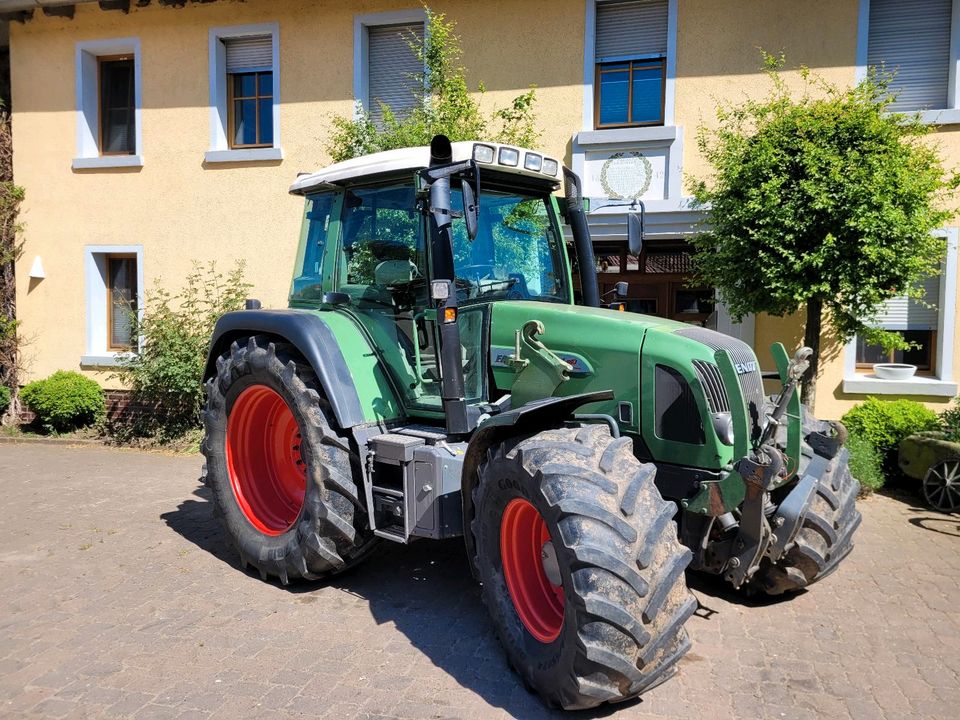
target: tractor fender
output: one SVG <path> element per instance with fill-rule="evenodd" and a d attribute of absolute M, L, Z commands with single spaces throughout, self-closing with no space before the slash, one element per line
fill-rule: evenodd
<path fill-rule="evenodd" d="M 511 437 L 532 435 L 543 430 L 560 427 L 564 422 L 572 417 L 577 409 L 585 404 L 611 400 L 615 397 L 611 389 L 560 397 L 552 397 L 528 403 L 520 407 L 493 416 L 484 422 L 470 439 L 464 458 L 461 480 L 461 491 L 464 537 L 472 573 L 477 577 L 477 570 L 473 565 L 474 552 L 471 525 L 473 517 L 473 491 L 479 481 L 477 471 L 489 448 Z"/>
<path fill-rule="evenodd" d="M 326 322 L 317 313 L 301 310 L 284 309 L 280 310 L 244 310 L 226 313 L 216 323 L 211 342 L 203 378 L 204 382 L 215 375 L 217 358 L 226 351 L 236 339 L 252 335 L 265 335 L 293 345 L 315 372 L 340 428 L 347 429 L 365 422 L 362 406 L 351 374 L 336 337 Z"/>

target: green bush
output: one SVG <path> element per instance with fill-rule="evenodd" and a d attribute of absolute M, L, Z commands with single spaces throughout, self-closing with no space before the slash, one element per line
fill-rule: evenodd
<path fill-rule="evenodd" d="M 960 442 L 960 396 L 954 400 L 953 405 L 943 412 L 940 417 L 942 428 L 946 435 L 946 439 L 953 442 Z"/>
<path fill-rule="evenodd" d="M 239 262 L 230 273 L 223 275 L 212 261 L 204 269 L 197 264 L 186 277 L 184 288 L 175 294 L 160 286 L 148 295 L 142 317 L 136 323 L 136 335 L 142 338 L 140 350 L 125 359 L 116 374 L 133 392 L 133 404 L 144 409 L 112 425 L 109 429 L 122 443 L 145 437 L 164 443 L 176 440 L 200 425 L 200 415 L 205 398 L 202 377 L 209 342 L 216 321 L 225 312 L 242 309 L 249 286 L 243 279 L 244 266 Z"/>
<path fill-rule="evenodd" d="M 882 467 L 882 458 L 870 441 L 856 434 L 850 433 L 845 445 L 849 452 L 849 467 L 851 474 L 861 483 L 861 494 L 868 494 L 880 489 L 884 484 L 885 479 Z"/>
<path fill-rule="evenodd" d="M 35 381 L 25 386 L 21 392 L 21 397 L 26 404 L 36 415 L 38 420 L 44 429 L 50 432 L 64 432 L 96 423 L 104 417 L 105 411 L 103 391 L 97 383 L 76 372 L 68 371 L 58 371 L 46 379 Z"/>
<path fill-rule="evenodd" d="M 886 401 L 871 397 L 865 402 L 857 405 L 847 412 L 841 419 L 852 435 L 857 435 L 870 443 L 880 456 L 883 468 L 887 473 L 896 471 L 896 460 L 897 446 L 902 439 L 913 433 L 941 429 L 940 420 L 936 413 L 915 401 L 904 399 Z"/>
<path fill-rule="evenodd" d="M 0 416 L 1 418 L 9 406 L 11 399 L 11 392 L 9 388 L 5 386 L 0 386 Z"/>

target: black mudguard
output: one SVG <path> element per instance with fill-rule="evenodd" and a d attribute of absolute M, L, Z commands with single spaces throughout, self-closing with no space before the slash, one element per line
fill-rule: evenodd
<path fill-rule="evenodd" d="M 313 312 L 289 309 L 279 310 L 245 310 L 227 313 L 217 321 L 212 338 L 203 378 L 205 382 L 217 372 L 216 359 L 226 351 L 235 340 L 253 335 L 264 335 L 293 345 L 309 364 L 316 374 L 340 428 L 347 429 L 365 422 L 361 404 L 348 366 L 333 332 L 320 316 Z"/>

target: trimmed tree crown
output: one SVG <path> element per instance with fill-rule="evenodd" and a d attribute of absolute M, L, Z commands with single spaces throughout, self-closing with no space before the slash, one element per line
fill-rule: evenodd
<path fill-rule="evenodd" d="M 717 129 L 699 128 L 698 146 L 713 168 L 713 176 L 693 182 L 694 202 L 708 213 L 703 232 L 693 238 L 698 277 L 715 286 L 735 318 L 759 311 L 782 317 L 814 304 L 822 307 L 833 329 L 843 341 L 858 333 L 888 349 L 907 347 L 902 336 L 869 325 L 883 301 L 899 295 L 920 296 L 919 280 L 938 273 L 945 251 L 945 239 L 932 233 L 954 214 L 942 206 L 946 192 L 958 184 L 956 176 L 946 174 L 933 144 L 920 140 L 931 131 L 915 117 L 890 112 L 889 76 L 873 72 L 856 87 L 839 88 L 801 68 L 804 90 L 798 97 L 792 96 L 781 76 L 782 58 L 766 58 L 773 89 L 767 98 L 719 108 Z"/>

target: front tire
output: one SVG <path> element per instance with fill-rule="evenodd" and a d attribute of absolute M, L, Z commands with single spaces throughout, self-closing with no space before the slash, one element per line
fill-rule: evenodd
<path fill-rule="evenodd" d="M 853 535 L 863 519 L 855 506 L 860 486 L 849 470 L 849 452 L 842 447 L 820 479 L 793 546 L 776 564 L 765 559 L 747 587 L 747 591 L 756 591 L 771 595 L 797 592 L 831 574 L 853 549 Z M 807 407 L 802 406 L 803 438 L 815 431 L 828 431 L 830 423 L 813 418 Z M 813 450 L 804 439 L 798 473 L 801 477 L 813 457 Z"/>
<path fill-rule="evenodd" d="M 204 415 L 205 437 L 200 449 L 206 457 L 206 482 L 213 492 L 214 511 L 237 549 L 243 566 L 253 565 L 264 579 L 274 576 L 286 585 L 291 579 L 316 579 L 342 570 L 361 559 L 373 545 L 353 475 L 348 442 L 334 431 L 326 417 L 326 403 L 320 396 L 315 375 L 289 345 L 273 342 L 262 335 L 238 340 L 217 361 L 217 376 L 207 382 L 208 399 Z"/>
<path fill-rule="evenodd" d="M 663 500 L 653 483 L 655 466 L 637 462 L 629 438 L 612 439 L 605 426 L 591 425 L 579 428 L 549 430 L 519 441 L 514 440 L 492 448 L 479 469 L 479 483 L 474 492 L 475 515 L 471 526 L 483 598 L 512 666 L 548 705 L 575 710 L 628 699 L 668 679 L 691 644 L 683 625 L 696 608 L 696 601 L 687 589 L 683 573 L 692 555 L 677 540 L 674 503 Z"/>

